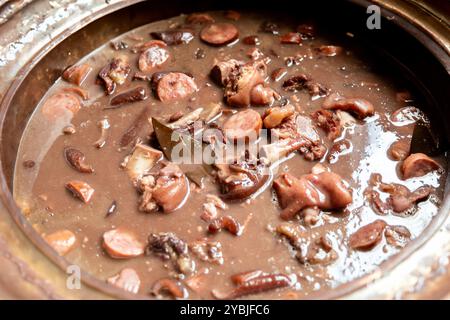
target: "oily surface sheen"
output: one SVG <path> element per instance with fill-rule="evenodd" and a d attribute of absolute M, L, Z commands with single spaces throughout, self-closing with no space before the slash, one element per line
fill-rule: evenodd
<path fill-rule="evenodd" d="M 283 299 L 308 297 L 312 292 L 324 292 L 371 272 L 421 233 L 437 213 L 445 179 L 445 156 L 422 160 L 407 169 L 411 178 L 403 179 L 402 163 L 409 154 L 409 145 L 416 120 L 427 121 L 421 110 L 419 93 L 410 88 L 405 80 L 396 80 L 358 46 L 358 40 L 345 35 L 328 36 L 318 25 L 299 27 L 304 21 L 273 20 L 257 14 L 212 12 L 205 16 L 181 16 L 143 26 L 105 44 L 77 64 L 85 64 L 86 76 L 78 74 L 59 79 L 42 99 L 25 130 L 18 154 L 14 186 L 15 198 L 34 227 L 60 254 L 105 282 L 151 297 Z M 132 174 L 120 166 L 132 151 L 136 139 L 123 136 L 133 123 L 140 122 L 144 128 L 135 130 L 143 145 L 159 149 L 148 121 L 152 116 L 167 123 L 211 103 L 218 103 L 223 112 L 214 125 L 220 128 L 239 125 L 248 133 L 259 134 L 260 128 L 281 129 L 287 118 L 267 110 L 273 107 L 282 108 L 284 115 L 305 117 L 293 122 L 303 140 L 323 149 L 317 154 L 294 150 L 273 169 L 273 176 L 255 179 L 256 191 L 249 188 L 250 198 L 240 200 L 221 173 L 204 176 L 202 190 L 185 177 L 186 170 L 165 165 L 162 153 L 155 152 L 156 161 L 144 171 L 158 170 L 153 183 Z M 210 72 L 219 62 L 232 59 L 248 65 L 263 63 L 266 69 L 252 74 L 252 87 L 235 92 L 230 79 L 212 79 Z M 312 113 L 323 109 L 342 123 L 342 132 L 327 132 Z M 205 238 L 220 248 L 221 253 L 202 259 L 197 256 L 196 241 Z M 217 208 L 216 221 L 204 212 L 211 208 L 211 195 L 219 196 L 229 191 L 225 209 Z M 125 66 L 117 65 L 128 73 L 126 78 L 109 73 L 105 66 L 118 57 L 127 62 Z M 157 38 L 143 56 L 136 46 Z M 228 121 L 233 112 L 248 110 L 246 105 L 264 118 L 249 112 Z M 147 190 L 155 202 L 140 206 L 140 199 Z M 157 34 L 179 27 L 187 29 L 189 33 Z M 246 138 L 232 132 L 224 135 L 236 140 Z M 305 195 L 317 194 L 316 199 L 305 199 Z M 72 193 L 73 186 L 84 187 Z M 163 237 L 149 236 L 171 232 Z M 155 182 L 158 190 L 150 189 Z M 219 24 L 211 27 L 212 20 Z"/>

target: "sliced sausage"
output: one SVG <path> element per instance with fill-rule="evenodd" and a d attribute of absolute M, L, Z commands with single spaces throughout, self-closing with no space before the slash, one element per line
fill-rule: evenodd
<path fill-rule="evenodd" d="M 86 90 L 80 87 L 71 87 L 67 88 L 64 88 L 63 91 L 68 93 L 72 93 L 78 96 L 84 100 L 88 100 L 89 98 L 89 92 Z"/>
<path fill-rule="evenodd" d="M 412 215 L 416 203 L 423 201 L 428 198 L 433 191 L 433 188 L 427 185 L 424 185 L 412 191 L 403 185 L 395 183 L 384 183 L 380 174 L 372 174 L 369 181 L 369 186 L 364 192 L 371 205 L 378 214 L 385 215 L 393 212 L 397 214 L 408 215 Z M 373 189 L 377 185 L 380 191 L 390 194 L 389 195 L 385 202 L 381 200 L 379 192 Z"/>
<path fill-rule="evenodd" d="M 302 42 L 302 38 L 300 33 L 295 32 L 291 32 L 280 36 L 280 42 L 283 44 L 299 44 Z"/>
<path fill-rule="evenodd" d="M 80 86 L 85 80 L 89 74 L 92 70 L 92 67 L 87 64 L 80 64 L 82 65 L 72 66 L 68 67 L 63 73 L 62 75 L 63 79 L 73 84 Z"/>
<path fill-rule="evenodd" d="M 169 58 L 169 53 L 167 49 L 156 45 L 150 47 L 141 53 L 140 57 L 138 62 L 139 70 L 143 72 L 149 72 L 156 68 L 164 64 Z"/>
<path fill-rule="evenodd" d="M 107 109 L 116 108 L 122 105 L 127 103 L 131 103 L 144 100 L 147 99 L 147 93 L 144 87 L 138 86 L 140 87 L 137 87 L 117 95 L 111 99 L 110 103 L 110 107 L 104 108 Z"/>
<path fill-rule="evenodd" d="M 350 236 L 349 240 L 349 244 L 352 249 L 361 250 L 367 250 L 372 248 L 381 241 L 384 229 L 388 225 L 383 220 L 377 220 L 362 227 Z"/>
<path fill-rule="evenodd" d="M 73 115 L 77 113 L 81 108 L 81 103 L 79 98 L 75 95 L 70 93 L 65 92 L 61 92 L 53 95 L 45 101 L 42 107 L 42 113 L 50 120 L 54 120 L 58 118 L 63 117 L 66 115 Z"/>
<path fill-rule="evenodd" d="M 76 237 L 74 233 L 69 230 L 65 229 L 63 230 L 59 230 L 50 234 L 44 236 L 44 239 L 58 254 L 62 256 L 66 254 L 72 250 L 75 246 L 76 242 Z"/>
<path fill-rule="evenodd" d="M 261 117 L 258 112 L 251 109 L 248 109 L 237 113 L 231 116 L 224 124 L 223 129 L 227 138 L 233 141 L 240 141 L 244 140 L 248 141 L 250 140 L 254 141 L 259 135 L 260 131 L 262 127 L 262 121 Z"/>
<path fill-rule="evenodd" d="M 73 180 L 65 184 L 66 189 L 67 189 L 77 198 L 78 198 L 85 203 L 88 203 L 91 199 L 93 195 L 95 190 L 88 184 L 86 182 L 75 180 Z"/>
<path fill-rule="evenodd" d="M 214 23 L 215 21 L 215 19 L 213 17 L 206 13 L 192 13 L 186 17 L 186 23 L 189 24 L 199 24 Z"/>
<path fill-rule="evenodd" d="M 433 190 L 430 186 L 422 186 L 418 188 L 412 192 L 404 186 L 395 184 L 387 186 L 390 196 L 388 199 L 388 203 L 392 208 L 393 212 L 400 213 L 405 212 L 411 210 L 417 202 L 427 199 Z M 392 188 L 392 190 L 388 189 Z"/>
<path fill-rule="evenodd" d="M 374 106 L 370 102 L 364 99 L 358 98 L 345 98 L 335 93 L 327 97 L 323 103 L 322 107 L 325 109 L 334 110 L 338 110 L 347 111 L 354 114 L 359 118 L 362 119 L 369 116 L 371 116 L 375 113 Z"/>
<path fill-rule="evenodd" d="M 232 10 L 227 10 L 224 15 L 227 19 L 235 21 L 239 20 L 241 15 L 238 11 Z"/>
<path fill-rule="evenodd" d="M 171 72 L 162 76 L 157 83 L 156 88 L 157 95 L 159 99 L 163 102 L 170 102 L 178 100 L 185 98 L 189 96 L 198 90 L 198 88 L 193 78 L 183 73 L 177 72 Z"/>
<path fill-rule="evenodd" d="M 331 57 L 335 56 L 339 54 L 343 51 L 342 47 L 330 45 L 323 45 L 319 47 L 318 50 L 320 54 L 326 56 Z"/>
<path fill-rule="evenodd" d="M 236 40 L 239 36 L 239 32 L 237 28 L 233 24 L 227 23 L 215 23 L 204 27 L 200 33 L 200 38 L 205 42 L 211 45 L 220 46 L 228 44 Z"/>
<path fill-rule="evenodd" d="M 140 286 L 141 282 L 139 276 L 135 270 L 131 268 L 125 268 L 117 274 L 107 279 L 108 283 L 132 293 L 138 293 Z"/>
<path fill-rule="evenodd" d="M 396 161 L 400 161 L 406 159 L 409 154 L 410 150 L 410 141 L 405 139 L 401 139 L 401 140 L 396 141 L 392 144 L 391 145 L 388 150 L 388 154 L 390 158 Z"/>
<path fill-rule="evenodd" d="M 139 256 L 143 254 L 145 245 L 138 240 L 134 234 L 129 231 L 119 228 L 108 231 L 103 234 L 103 241 L 102 245 L 103 247 L 110 257 L 117 259 L 124 259 L 131 258 Z"/>
<path fill-rule="evenodd" d="M 414 177 L 420 177 L 426 174 L 435 170 L 438 170 L 442 167 L 438 163 L 426 155 L 422 153 L 416 153 L 408 156 L 403 162 L 401 168 L 404 179 L 408 179 Z"/>

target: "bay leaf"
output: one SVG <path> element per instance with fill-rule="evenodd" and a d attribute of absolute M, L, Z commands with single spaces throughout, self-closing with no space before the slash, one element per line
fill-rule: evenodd
<path fill-rule="evenodd" d="M 162 151 L 168 160 L 173 161 L 172 157 L 175 146 L 183 151 L 186 150 L 190 150 L 189 154 L 185 157 L 182 151 L 179 156 L 185 159 L 189 156 L 191 157 L 189 163 L 177 163 L 189 179 L 197 185 L 202 188 L 204 178 L 213 171 L 213 167 L 209 164 L 204 163 L 201 158 L 201 163 L 194 163 L 194 153 L 203 154 L 203 142 L 194 139 L 189 135 L 185 133 L 176 131 L 164 124 L 156 118 L 152 118 L 153 129 L 154 129 L 157 140 L 160 145 Z M 179 143 L 182 144 L 180 149 Z"/>

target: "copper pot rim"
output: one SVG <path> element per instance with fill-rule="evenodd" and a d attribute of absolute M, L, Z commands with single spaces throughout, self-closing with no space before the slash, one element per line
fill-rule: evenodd
<path fill-rule="evenodd" d="M 432 220 L 419 237 L 413 240 L 401 251 L 380 264 L 374 271 L 329 290 L 316 292 L 309 295 L 307 299 L 338 299 L 355 292 L 384 276 L 396 267 L 400 262 L 405 260 L 428 241 L 440 228 L 449 215 L 450 211 L 450 175 L 447 176 L 444 199 L 438 213 Z M 402 9 L 383 0 L 376 0 L 372 2 L 365 0 L 347 0 L 359 6 L 366 7 L 371 4 L 376 4 L 381 7 L 383 16 L 395 17 L 395 23 L 401 28 L 411 34 L 437 58 L 450 74 L 450 47 L 447 40 L 434 32 L 429 32 L 427 28 L 416 19 L 411 19 L 411 14 L 405 14 Z M 3 132 L 5 119 L 8 108 L 19 87 L 32 69 L 38 64 L 41 59 L 64 40 L 90 23 L 98 19 L 114 12 L 144 1 L 146 0 L 130 0 L 125 3 L 116 3 L 100 10 L 65 30 L 51 41 L 19 71 L 16 77 L 7 90 L 0 104 L 0 132 Z M 72 265 L 65 257 L 58 255 L 32 226 L 26 218 L 14 200 L 4 172 L 0 169 L 0 188 L 9 192 L 0 192 L 0 198 L 15 222 L 33 244 L 50 260 L 63 270 Z M 149 296 L 140 294 L 136 295 L 115 287 L 81 269 L 81 281 L 90 287 L 105 293 L 113 297 L 124 299 L 153 299 Z M 450 162 L 447 160 L 447 169 L 450 170 Z M 0 167 L 3 168 L 2 160 L 0 157 Z"/>

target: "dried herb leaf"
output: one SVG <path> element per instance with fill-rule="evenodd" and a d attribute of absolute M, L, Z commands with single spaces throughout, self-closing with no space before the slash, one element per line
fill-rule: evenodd
<path fill-rule="evenodd" d="M 120 147 L 124 148 L 131 144 L 132 142 L 136 142 L 137 139 L 146 132 L 151 132 L 150 124 L 149 119 L 150 109 L 146 107 L 141 112 L 122 136 L 120 140 Z"/>
<path fill-rule="evenodd" d="M 172 161 L 172 153 L 175 147 L 182 143 L 183 145 L 182 151 L 187 150 L 191 150 L 191 159 L 190 163 L 183 163 L 179 164 L 180 167 L 189 179 L 200 187 L 203 187 L 203 179 L 207 174 L 211 173 L 213 169 L 211 165 L 203 163 L 201 164 L 196 164 L 193 158 L 195 154 L 203 154 L 203 143 L 193 138 L 186 133 L 178 132 L 170 128 L 155 118 L 152 118 L 153 129 L 154 129 L 158 142 L 166 158 Z M 184 158 L 184 153 L 180 152 L 179 156 Z"/>

